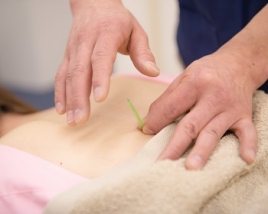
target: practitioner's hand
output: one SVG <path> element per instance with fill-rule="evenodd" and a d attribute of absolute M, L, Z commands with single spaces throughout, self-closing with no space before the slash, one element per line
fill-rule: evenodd
<path fill-rule="evenodd" d="M 268 28 L 266 27 L 268 19 L 268 4 L 255 16 L 247 26 L 217 51 L 192 63 L 151 106 L 145 120 L 144 133 L 157 133 L 164 127 L 186 112 L 187 114 L 179 123 L 168 145 L 158 159 L 178 159 L 195 139 L 195 144 L 185 161 L 186 168 L 191 169 L 201 169 L 204 165 L 212 152 L 221 138 L 227 130 L 233 131 L 238 138 L 240 143 L 240 156 L 248 163 L 252 163 L 255 159 L 257 147 L 257 133 L 252 121 L 252 100 L 253 92 L 263 84 L 268 79 L 268 66 L 267 62 L 268 54 Z"/>
<path fill-rule="evenodd" d="M 150 107 L 148 114 L 145 118 L 145 125 L 142 132 L 149 134 L 154 134 L 183 114 L 188 112 L 179 123 L 168 145 L 158 159 L 178 159 L 186 150 L 195 139 L 196 141 L 194 146 L 187 158 L 185 164 L 187 169 L 201 169 L 204 165 L 213 151 L 220 139 L 228 129 L 233 131 L 240 141 L 240 153 L 242 158 L 248 163 L 252 163 L 255 159 L 257 147 L 257 134 L 254 126 L 252 122 L 252 98 L 253 92 L 257 87 L 254 82 L 250 70 L 254 65 L 246 63 L 238 63 L 233 60 L 235 56 L 230 54 L 224 56 L 220 53 L 216 53 L 202 58 L 194 62 L 177 78 L 173 82 L 169 87 Z"/>
<path fill-rule="evenodd" d="M 94 97 L 96 101 L 102 101 L 106 98 L 109 88 L 109 80 L 117 52 L 124 54 L 129 54 L 136 68 L 142 73 L 149 76 L 157 76 L 159 71 L 155 63 L 155 60 L 149 48 L 147 35 L 134 17 L 122 4 L 120 0 L 71 0 L 71 6 L 73 17 L 73 25 L 71 31 L 64 58 L 58 70 L 55 81 L 55 104 L 57 112 L 61 114 L 67 112 L 67 121 L 69 125 L 81 124 L 87 121 L 90 110 L 89 97 L 91 92 L 91 88 L 93 88 Z"/>

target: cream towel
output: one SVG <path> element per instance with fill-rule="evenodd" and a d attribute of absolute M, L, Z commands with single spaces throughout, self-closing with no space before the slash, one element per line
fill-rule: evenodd
<path fill-rule="evenodd" d="M 134 159 L 117 169 L 98 179 L 81 184 L 72 188 L 53 199 L 48 205 L 44 213 L 49 214 L 63 213 L 86 214 L 146 214 L 150 213 L 159 214 L 187 214 L 202 213 L 209 214 L 264 213 L 268 213 L 268 109 L 268 95 L 261 91 L 257 91 L 254 96 L 253 105 L 253 120 L 258 132 L 258 152 L 256 160 L 253 165 L 248 165 L 240 158 L 238 150 L 238 140 L 234 135 L 230 134 L 222 138 L 203 170 L 199 171 L 189 171 L 184 168 L 185 157 L 180 158 L 178 161 L 165 161 L 154 163 L 157 157 L 167 143 L 175 128 L 175 124 L 171 124 L 164 129 L 150 141 L 146 145 Z"/>

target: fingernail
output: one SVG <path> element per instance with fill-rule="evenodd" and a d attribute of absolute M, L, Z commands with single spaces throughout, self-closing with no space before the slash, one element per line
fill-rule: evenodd
<path fill-rule="evenodd" d="M 146 127 L 144 126 L 142 130 L 143 133 L 146 134 L 151 135 L 155 134 L 155 133 Z"/>
<path fill-rule="evenodd" d="M 250 160 L 250 163 L 253 163 L 256 157 L 256 153 L 255 150 L 251 149 L 248 151 L 248 156 Z"/>
<path fill-rule="evenodd" d="M 56 110 L 58 114 L 61 114 L 63 110 L 63 106 L 62 106 L 61 102 L 57 102 L 55 108 L 56 106 Z"/>
<path fill-rule="evenodd" d="M 147 61 L 145 65 L 146 69 L 150 71 L 152 74 L 157 75 L 161 72 L 160 71 L 159 69 L 154 62 L 148 61 Z"/>
<path fill-rule="evenodd" d="M 74 118 L 73 111 L 72 112 L 71 110 L 67 112 L 67 123 L 70 124 L 74 122 Z"/>
<path fill-rule="evenodd" d="M 83 113 L 80 109 L 76 109 L 78 110 L 75 110 L 75 117 L 74 115 L 75 119 L 75 123 L 79 123 L 83 117 Z"/>
<path fill-rule="evenodd" d="M 203 163 L 202 159 L 199 155 L 195 155 L 191 157 L 190 158 L 189 163 L 188 165 L 190 166 L 189 169 L 201 169 L 203 167 Z"/>
<path fill-rule="evenodd" d="M 102 95 L 103 91 L 101 87 L 96 87 L 94 90 L 94 99 L 97 101 L 99 101 Z"/>

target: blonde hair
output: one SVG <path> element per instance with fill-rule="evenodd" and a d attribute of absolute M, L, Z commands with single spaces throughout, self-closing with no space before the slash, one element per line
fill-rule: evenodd
<path fill-rule="evenodd" d="M 28 114 L 36 112 L 38 110 L 29 104 L 23 101 L 13 94 L 5 89 L 0 87 L 0 117 L 1 115 L 1 114 L 9 112 L 11 113 L 24 114 Z"/>

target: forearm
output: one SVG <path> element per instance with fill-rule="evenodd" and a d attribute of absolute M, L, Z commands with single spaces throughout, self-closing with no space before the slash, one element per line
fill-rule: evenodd
<path fill-rule="evenodd" d="M 218 53 L 226 53 L 233 56 L 242 65 L 247 68 L 244 72 L 249 72 L 252 78 L 254 86 L 252 86 L 256 89 L 262 85 L 266 81 L 268 77 L 268 29 L 267 25 L 268 21 L 268 4 L 248 23 L 249 24 L 221 48 L 219 49 Z"/>

